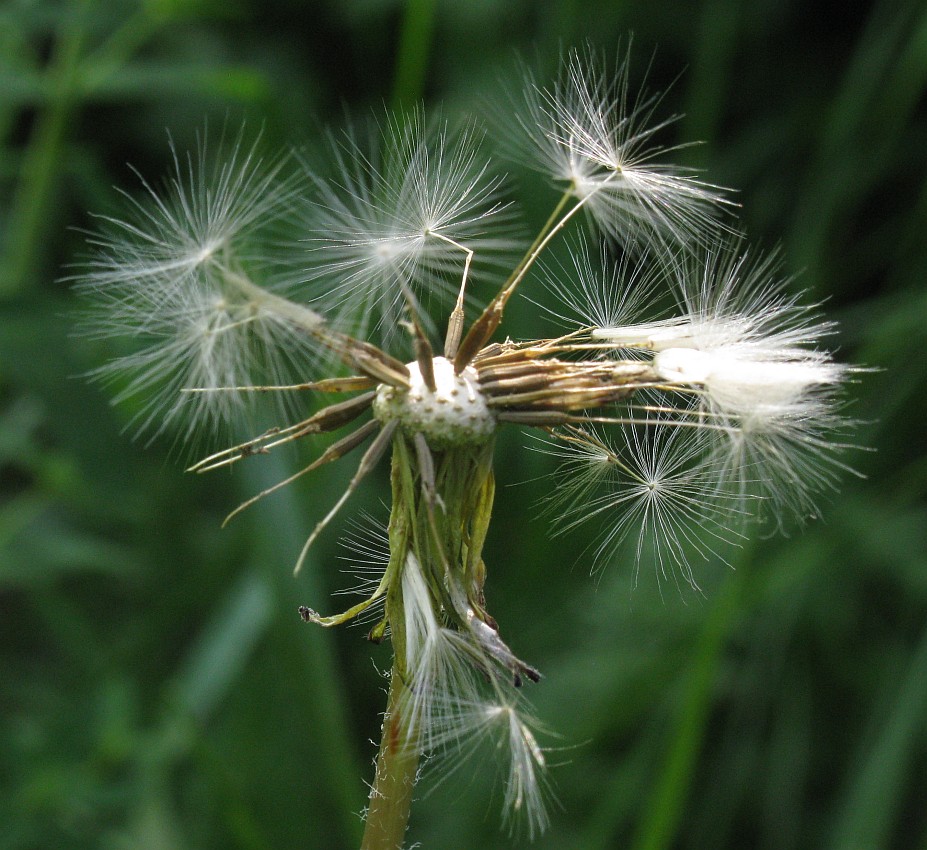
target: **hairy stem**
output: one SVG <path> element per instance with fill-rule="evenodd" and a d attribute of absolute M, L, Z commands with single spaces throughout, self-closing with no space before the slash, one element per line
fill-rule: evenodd
<path fill-rule="evenodd" d="M 419 759 L 419 748 L 415 742 L 410 741 L 400 713 L 407 687 L 398 668 L 395 664 L 392 671 L 387 708 L 382 729 L 382 738 L 377 759 L 375 780 L 371 793 L 361 850 L 401 850 L 409 816 Z"/>

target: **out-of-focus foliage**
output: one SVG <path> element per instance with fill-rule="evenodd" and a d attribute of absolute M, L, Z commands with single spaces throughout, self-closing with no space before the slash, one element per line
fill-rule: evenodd
<path fill-rule="evenodd" d="M 636 59 L 655 89 L 669 85 L 668 109 L 686 113 L 678 137 L 706 141 L 687 155 L 713 182 L 738 187 L 749 237 L 768 246 L 779 241 L 799 281 L 840 325 L 840 358 L 872 367 L 853 389 L 858 442 L 875 451 L 851 454 L 859 471 L 806 528 L 744 546 L 727 565 L 700 564 L 703 598 L 660 584 L 644 570 L 635 589 L 629 564 L 617 563 L 595 580 L 574 559 L 580 539 L 549 540 L 532 504 L 549 485 L 547 459 L 504 439 L 487 589 L 512 647 L 546 674 L 532 695 L 547 736 L 559 809 L 538 848 L 927 848 L 927 458 L 924 435 L 927 376 L 927 12 L 922 3 L 879 2 L 853 17 L 842 4 L 578 2 L 272 1 L 9 0 L 0 9 L 0 784 L 0 848 L 348 848 L 356 846 L 379 722 L 389 647 L 370 647 L 357 629 L 327 634 L 298 622 L 299 602 L 327 609 L 330 591 L 345 584 L 334 541 L 324 542 L 298 582 L 289 571 L 304 535 L 342 488 L 347 471 L 333 468 L 260 504 L 224 531 L 218 527 L 227 509 L 291 469 L 297 457 L 260 458 L 248 473 L 194 478 L 181 471 L 192 451 L 165 438 L 145 447 L 119 431 L 133 411 L 110 408 L 102 391 L 78 377 L 108 356 L 102 345 L 72 336 L 74 302 L 62 277 L 81 254 L 90 211 L 110 213 L 118 202 L 112 184 L 134 189 L 128 161 L 153 178 L 166 171 L 166 128 L 184 149 L 207 120 L 262 127 L 268 147 L 302 146 L 309 158 L 325 124 L 387 102 L 440 101 L 449 117 L 501 96 L 515 71 L 514 51 L 550 69 L 563 46 L 587 39 L 606 48 L 633 30 Z M 518 846 L 497 827 L 493 772 L 469 761 L 416 804 L 409 840 L 430 849 Z M 355 507 L 383 515 L 384 475 L 359 494 Z M 530 216 L 543 221 L 552 199 L 535 187 L 517 197 Z"/>

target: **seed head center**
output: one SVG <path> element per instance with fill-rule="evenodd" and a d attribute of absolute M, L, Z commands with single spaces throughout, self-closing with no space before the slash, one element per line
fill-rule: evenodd
<path fill-rule="evenodd" d="M 396 420 L 409 432 L 422 432 L 431 447 L 438 449 L 483 443 L 490 438 L 496 427 L 495 416 L 488 406 L 479 385 L 476 370 L 468 366 L 458 376 L 454 371 L 453 364 L 444 357 L 433 358 L 435 390 L 430 389 L 424 379 L 417 360 L 408 364 L 411 385 L 407 390 L 384 384 L 379 386 L 373 405 L 374 416 L 383 423 Z"/>

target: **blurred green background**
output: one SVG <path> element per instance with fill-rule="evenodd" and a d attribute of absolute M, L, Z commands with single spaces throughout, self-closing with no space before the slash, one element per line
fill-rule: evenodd
<path fill-rule="evenodd" d="M 327 0 L 305 4 L 296 0 L 6 0 L 0 7 L 0 805 L 0 849 L 61 848 L 349 848 L 357 846 L 379 723 L 389 648 L 369 646 L 358 628 L 326 632 L 299 623 L 297 604 L 335 611 L 330 592 L 345 585 L 335 533 L 322 541 L 299 581 L 290 570 L 304 536 L 351 474 L 336 465 L 262 503 L 224 531 L 218 527 L 228 509 L 312 453 L 263 458 L 228 475 L 187 476 L 169 435 L 146 446 L 122 431 L 130 416 L 79 375 L 106 359 L 106 346 L 72 336 L 74 298 L 61 278 L 82 253 L 90 213 L 119 210 L 115 186 L 137 190 L 128 162 L 154 180 L 169 168 L 165 129 L 186 149 L 207 116 L 263 127 L 268 146 L 315 145 L 325 124 L 393 102 L 441 103 L 447 116 L 480 109 L 481 98 L 511 84 L 515 51 L 548 69 L 562 48 L 588 39 L 606 48 L 633 31 L 637 77 L 669 89 L 664 112 L 682 112 L 677 138 L 707 142 L 684 155 L 713 182 L 737 188 L 751 241 L 783 246 L 788 268 L 840 325 L 840 358 L 872 367 L 851 389 L 858 442 L 875 450 L 850 455 L 865 480 L 848 477 L 816 521 L 786 537 L 759 538 L 733 555 L 733 565 L 696 564 L 704 596 L 659 583 L 645 567 L 635 589 L 630 560 L 593 579 L 572 558 L 582 539 L 549 539 L 533 505 L 547 486 L 550 464 L 513 431 L 502 440 L 495 525 L 487 549 L 489 602 L 512 648 L 546 674 L 532 695 L 554 766 L 552 827 L 537 848 L 769 848 L 927 848 L 927 392 L 927 7 L 918 2 L 880 2 L 853 16 L 843 3 L 472 0 Z M 471 761 L 417 801 L 408 841 L 435 850 L 523 846 L 500 829 L 500 777 Z M 515 169 L 515 190 L 531 221 L 543 221 L 553 195 Z M 384 470 L 351 505 L 384 517 Z"/>

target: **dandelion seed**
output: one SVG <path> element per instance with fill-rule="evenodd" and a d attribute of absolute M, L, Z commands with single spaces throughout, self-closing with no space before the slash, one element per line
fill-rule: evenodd
<path fill-rule="evenodd" d="M 255 145 L 247 149 L 238 135 L 227 158 L 209 165 L 210 148 L 203 136 L 196 157 L 182 158 L 171 144 L 174 172 L 163 195 L 142 179 L 147 198 L 131 199 L 126 219 L 104 218 L 104 232 L 91 240 L 97 255 L 72 280 L 95 303 L 83 313 L 84 334 L 103 339 L 131 339 L 133 350 L 92 372 L 95 379 L 118 385 L 116 400 L 141 399 L 133 424 L 154 436 L 178 419 L 186 419 L 188 437 L 205 422 L 223 422 L 236 418 L 249 402 L 248 395 L 227 390 L 244 385 L 289 383 L 320 358 L 321 348 L 313 334 L 323 325 L 320 315 L 281 296 L 295 286 L 293 278 L 270 272 L 276 264 L 264 251 L 280 252 L 270 243 L 260 248 L 261 234 L 291 212 L 296 195 L 294 179 L 283 175 L 284 160 L 264 166 Z M 181 392 L 196 387 L 195 395 Z"/>
<path fill-rule="evenodd" d="M 286 157 L 265 161 L 259 153 L 259 140 L 247 148 L 241 129 L 224 156 L 215 156 L 205 133 L 200 136 L 196 155 L 182 156 L 169 139 L 174 171 L 162 191 L 138 175 L 146 195 L 140 200 L 123 191 L 130 212 L 127 218 L 100 216 L 104 231 L 89 240 L 97 251 L 87 267 L 87 284 L 102 289 L 125 283 L 129 288 L 117 290 L 121 295 L 149 299 L 155 307 L 174 286 L 187 286 L 186 275 L 208 266 L 215 257 L 233 252 L 237 260 L 267 266 L 267 254 L 242 240 L 291 214 L 298 194 L 294 175 L 285 175 Z M 224 131 L 215 145 L 220 150 L 226 147 Z"/>
<path fill-rule="evenodd" d="M 560 77 L 551 86 L 541 86 L 528 72 L 524 108 L 519 120 L 532 164 L 551 178 L 565 184 L 574 196 L 587 199 L 586 209 L 601 230 L 627 248 L 655 243 L 659 246 L 709 243 L 722 228 L 718 213 L 729 204 L 722 188 L 699 181 L 690 170 L 657 162 L 662 155 L 680 149 L 662 147 L 654 137 L 676 118 L 655 122 L 652 117 L 661 97 L 642 95 L 629 100 L 630 46 L 618 64 L 611 70 L 593 49 L 568 51 Z"/>
<path fill-rule="evenodd" d="M 591 429 L 545 449 L 562 460 L 556 478 L 569 482 L 550 496 L 557 528 L 562 532 L 597 519 L 603 528 L 591 546 L 594 568 L 610 561 L 618 549 L 629 539 L 638 572 L 644 555 L 652 556 L 660 579 L 681 577 L 691 587 L 699 589 L 691 565 L 693 556 L 705 560 L 717 555 L 719 545 L 732 543 L 737 536 L 723 524 L 738 513 L 720 485 L 723 473 L 718 461 L 707 451 L 705 434 L 674 426 L 669 420 L 656 416 L 640 424 L 624 428 L 622 445 L 612 445 L 602 433 Z"/>
<path fill-rule="evenodd" d="M 513 833 L 523 828 L 530 841 L 536 838 L 549 827 L 547 797 L 551 795 L 545 779 L 546 760 L 531 728 L 532 720 L 526 718 L 514 701 L 486 699 L 455 698 L 442 715 L 443 723 L 436 727 L 432 742 L 448 749 L 441 762 L 457 761 L 449 770 L 459 770 L 471 759 L 488 749 L 499 763 L 504 779 L 504 809 L 506 821 Z"/>
<path fill-rule="evenodd" d="M 425 318 L 430 303 L 448 307 L 462 286 L 461 277 L 469 255 L 478 258 L 473 273 L 478 276 L 498 266 L 517 247 L 511 206 L 499 200 L 501 182 L 481 156 L 479 134 L 471 127 L 455 133 L 446 124 L 428 125 L 421 110 L 388 119 L 377 137 L 365 145 L 354 131 L 332 145 L 336 175 L 329 180 L 312 174 L 318 193 L 308 240 L 313 264 L 308 276 L 317 282 L 314 303 L 336 324 L 361 337 L 391 341 L 407 304 L 407 293 L 416 297 L 415 310 Z"/>
<path fill-rule="evenodd" d="M 345 553 L 339 557 L 347 564 L 341 571 L 355 580 L 354 586 L 335 591 L 333 595 L 343 596 L 354 595 L 368 597 L 375 593 L 383 580 L 390 561 L 389 541 L 385 525 L 368 513 L 363 513 L 360 517 L 349 521 L 350 529 L 338 540 Z M 385 601 L 384 596 L 378 596 L 377 600 L 354 619 L 357 624 L 367 624 L 382 618 Z M 384 631 L 384 637 L 388 637 L 388 631 Z"/>
<path fill-rule="evenodd" d="M 593 339 L 607 339 L 616 343 L 614 353 L 626 355 L 635 348 L 634 342 L 640 338 L 639 324 L 642 317 L 653 313 L 657 289 L 665 272 L 660 264 L 649 264 L 623 252 L 617 261 L 612 260 L 607 245 L 600 245 L 597 258 L 592 257 L 587 239 L 580 236 L 571 247 L 569 264 L 557 262 L 544 267 L 542 282 L 559 304 L 558 308 L 542 307 L 556 319 L 561 327 L 571 331 L 579 327 L 594 327 Z M 620 328 L 629 328 L 630 339 L 622 340 Z"/>
<path fill-rule="evenodd" d="M 407 737 L 420 741 L 423 750 L 431 751 L 446 743 L 447 708 L 462 699 L 474 699 L 478 693 L 474 665 L 479 659 L 479 652 L 465 633 L 443 627 L 435 614 L 433 596 L 416 557 L 409 552 L 403 572 L 402 583 L 405 618 L 406 668 L 413 672 L 403 713 Z"/>

